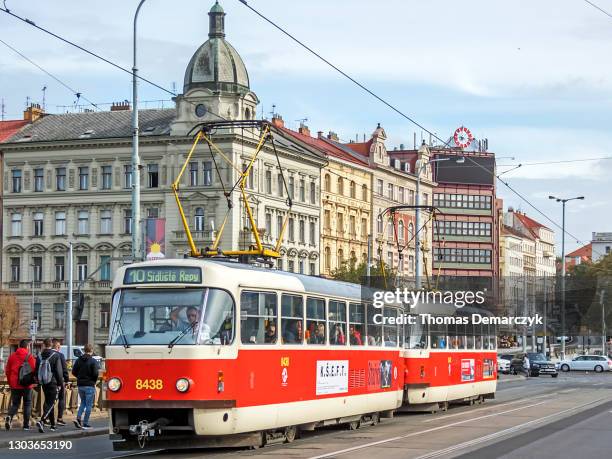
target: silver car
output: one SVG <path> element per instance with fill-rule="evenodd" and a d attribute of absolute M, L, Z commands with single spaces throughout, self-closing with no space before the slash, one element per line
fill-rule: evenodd
<path fill-rule="evenodd" d="M 593 355 L 580 355 L 571 360 L 564 360 L 559 363 L 559 370 L 566 372 L 572 370 L 593 371 L 597 372 L 612 371 L 612 360 L 605 356 Z"/>

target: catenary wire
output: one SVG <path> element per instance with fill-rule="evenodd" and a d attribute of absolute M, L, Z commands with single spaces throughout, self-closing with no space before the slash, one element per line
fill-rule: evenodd
<path fill-rule="evenodd" d="M 608 12 L 594 3 L 588 0 L 584 0 L 585 2 L 609 17 L 612 18 L 612 14 Z"/>

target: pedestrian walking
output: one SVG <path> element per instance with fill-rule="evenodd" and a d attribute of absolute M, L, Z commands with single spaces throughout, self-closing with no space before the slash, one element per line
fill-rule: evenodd
<path fill-rule="evenodd" d="M 55 338 L 52 341 L 52 346 L 53 350 L 59 354 L 60 361 L 62 368 L 62 374 L 64 382 L 61 386 L 58 386 L 58 398 L 57 419 L 56 424 L 59 426 L 66 426 L 65 422 L 63 421 L 63 417 L 65 410 L 65 404 L 66 388 L 69 383 L 69 376 L 67 366 L 66 359 L 64 355 L 61 351 L 61 343 L 59 339 Z"/>
<path fill-rule="evenodd" d="M 87 430 L 92 428 L 89 424 L 89 420 L 95 398 L 95 387 L 98 379 L 99 369 L 98 363 L 93 357 L 93 344 L 88 344 L 84 346 L 84 354 L 77 359 L 72 369 L 72 373 L 77 379 L 77 384 L 79 396 L 81 402 L 77 413 L 77 417 L 74 421 L 75 426 L 79 429 Z M 84 418 L 82 416 L 84 411 Z"/>
<path fill-rule="evenodd" d="M 63 373 L 59 353 L 52 349 L 52 340 L 48 338 L 43 341 L 44 348 L 40 356 L 37 369 L 38 381 L 41 386 L 44 397 L 43 413 L 40 419 L 36 424 L 40 433 L 44 433 L 44 422 L 49 421 L 51 431 L 57 431 L 54 409 L 58 396 L 58 389 L 64 385 Z"/>
<path fill-rule="evenodd" d="M 13 353 L 10 356 L 5 367 L 5 374 L 9 384 L 11 395 L 11 403 L 5 421 L 5 430 L 11 430 L 12 422 L 23 400 L 23 430 L 30 430 L 30 421 L 32 406 L 32 388 L 35 381 L 35 375 L 36 361 L 29 349 L 30 340 L 22 339 L 19 343 L 19 348 Z"/>

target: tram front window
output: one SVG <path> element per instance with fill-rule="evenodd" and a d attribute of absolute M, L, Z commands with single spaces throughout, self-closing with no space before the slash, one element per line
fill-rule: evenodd
<path fill-rule="evenodd" d="M 110 345 L 163 345 L 174 344 L 178 345 L 203 344 L 228 344 L 232 342 L 234 334 L 234 302 L 227 292 L 216 289 L 124 289 L 118 293 L 115 309 L 115 317 L 112 327 Z"/>

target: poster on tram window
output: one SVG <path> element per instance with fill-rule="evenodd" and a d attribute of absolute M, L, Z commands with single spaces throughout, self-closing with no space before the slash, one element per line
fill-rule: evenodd
<path fill-rule="evenodd" d="M 323 361 L 317 361 L 316 391 L 316 395 L 321 395 L 343 393 L 348 392 L 348 384 L 349 364 L 348 360 L 327 360 Z"/>
<path fill-rule="evenodd" d="M 473 381 L 475 378 L 475 359 L 461 359 L 461 381 Z"/>

